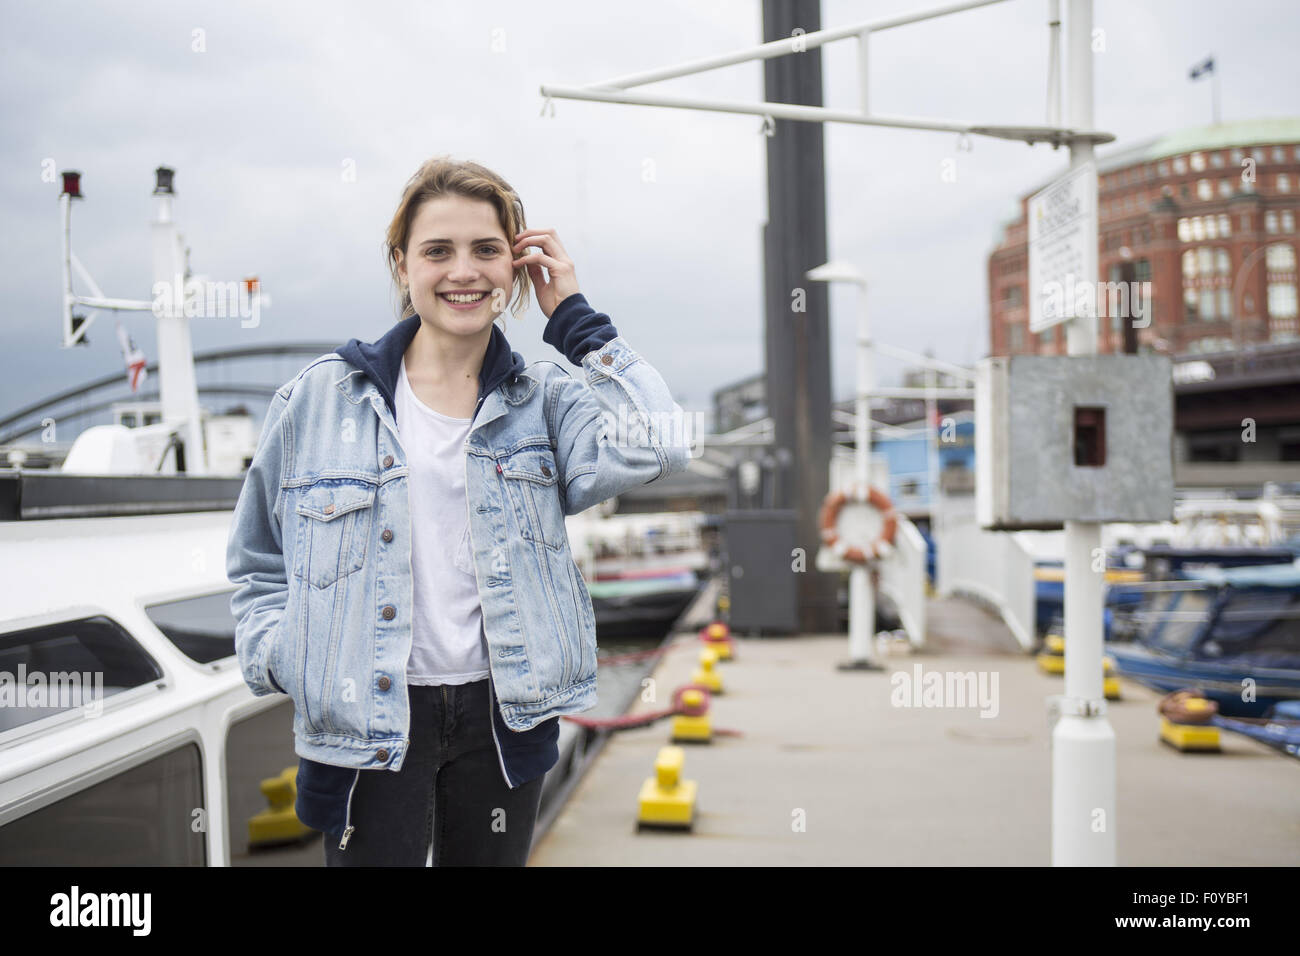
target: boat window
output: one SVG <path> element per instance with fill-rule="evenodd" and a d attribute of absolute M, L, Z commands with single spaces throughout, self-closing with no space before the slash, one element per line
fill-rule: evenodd
<path fill-rule="evenodd" d="M 1212 632 L 1202 646 L 1202 655 L 1208 658 L 1230 657 L 1255 666 L 1294 667 L 1300 662 L 1300 597 L 1291 591 L 1262 590 L 1236 592 L 1217 618 Z"/>
<path fill-rule="evenodd" d="M 236 621 L 231 611 L 231 597 L 236 589 L 227 589 L 217 593 L 149 605 L 144 609 L 149 618 L 180 651 L 196 662 L 204 664 L 234 656 Z"/>
<path fill-rule="evenodd" d="M 190 742 L 19 818 L 0 827 L 0 859 L 8 866 L 201 866 L 206 864 L 205 827 L 195 826 L 204 805 L 199 746 Z"/>
<path fill-rule="evenodd" d="M 123 627 L 108 617 L 99 615 L 83 619 L 47 624 L 0 635 L 0 733 L 49 716 L 76 708 L 97 709 L 102 699 L 162 678 L 162 670 Z"/>
<path fill-rule="evenodd" d="M 290 804 L 279 820 L 261 818 L 256 830 L 250 831 L 250 821 L 271 809 L 271 803 L 261 789 L 262 783 L 287 771 L 295 782 L 298 763 L 293 730 L 294 706 L 290 698 L 282 697 L 279 703 L 231 724 L 226 743 L 226 818 L 229 822 L 230 866 L 277 865 L 317 865 L 320 852 L 319 838 L 315 831 L 301 832 Z"/>
<path fill-rule="evenodd" d="M 1189 650 L 1196 636 L 1205 627 L 1214 597 L 1209 589 L 1201 590 L 1183 590 L 1153 595 L 1154 609 L 1140 614 L 1150 629 L 1149 642 L 1171 652 L 1183 652 Z"/>

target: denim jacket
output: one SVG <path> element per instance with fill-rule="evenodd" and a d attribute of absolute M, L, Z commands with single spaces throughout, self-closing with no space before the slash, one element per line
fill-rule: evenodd
<path fill-rule="evenodd" d="M 295 750 L 300 759 L 296 811 L 305 824 L 348 842 L 352 795 L 361 769 L 400 771 L 410 742 L 406 667 L 412 643 L 412 580 L 407 456 L 399 440 L 394 396 L 400 362 L 421 321 L 417 314 L 399 322 L 373 344 L 354 340 L 310 363 L 274 394 L 234 512 L 227 552 L 238 657 L 245 682 L 256 697 L 285 692 L 293 699 Z M 489 663 L 494 735 L 505 781 L 513 789 L 544 773 L 558 760 L 558 716 L 588 711 L 596 702 L 596 630 L 591 599 L 570 551 L 564 519 L 630 488 L 685 469 L 690 455 L 683 415 L 662 378 L 579 293 L 555 308 L 542 336 L 585 372 L 581 381 L 552 361 L 526 363 L 494 325 L 479 377 L 479 396 L 464 451 L 471 556 L 478 584 Z M 639 429 L 612 426 L 636 422 Z"/>

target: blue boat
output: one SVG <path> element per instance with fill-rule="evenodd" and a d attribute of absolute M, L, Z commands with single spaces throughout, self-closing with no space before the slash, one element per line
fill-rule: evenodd
<path fill-rule="evenodd" d="M 1259 718 L 1279 704 L 1300 699 L 1300 560 L 1287 564 L 1232 567 L 1183 568 L 1182 580 L 1150 586 L 1143 606 L 1132 615 L 1140 628 L 1133 642 L 1106 641 L 1106 648 L 1119 674 L 1166 693 L 1190 687 L 1216 702 L 1223 716 Z"/>

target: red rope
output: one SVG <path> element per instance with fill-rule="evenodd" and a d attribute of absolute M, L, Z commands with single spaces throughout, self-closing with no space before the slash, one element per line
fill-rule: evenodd
<path fill-rule="evenodd" d="M 615 731 L 648 726 L 667 717 L 679 715 L 701 715 L 709 710 L 710 690 L 702 684 L 693 683 L 678 687 L 673 694 L 673 702 L 671 707 L 663 710 L 602 719 L 581 717 L 572 715 L 563 715 L 565 719 L 587 728 Z M 687 690 L 700 690 L 704 698 L 701 704 L 695 707 L 688 706 L 682 699 Z M 734 729 L 713 728 L 712 734 L 723 736 L 743 736 L 742 732 Z"/>

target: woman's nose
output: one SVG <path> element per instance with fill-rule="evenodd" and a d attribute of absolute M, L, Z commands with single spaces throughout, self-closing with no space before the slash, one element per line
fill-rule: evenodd
<path fill-rule="evenodd" d="M 471 257 L 457 257 L 454 261 L 448 277 L 454 281 L 471 280 L 476 277 L 478 273 Z"/>

